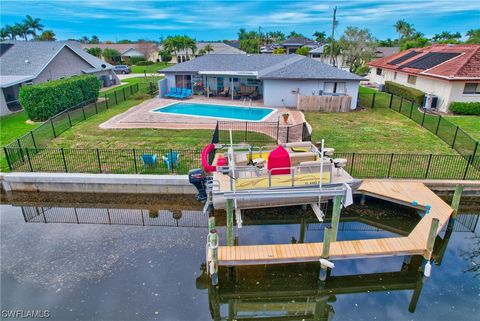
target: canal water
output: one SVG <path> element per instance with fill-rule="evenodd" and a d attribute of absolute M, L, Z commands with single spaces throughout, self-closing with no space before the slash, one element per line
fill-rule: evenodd
<path fill-rule="evenodd" d="M 338 261 L 325 283 L 318 281 L 319 267 L 317 263 L 220 269 L 220 285 L 212 288 L 204 272 L 207 219 L 201 212 L 201 206 L 189 197 L 171 197 L 128 195 L 52 194 L 17 194 L 3 196 L 0 215 L 1 241 L 1 301 L 2 319 L 8 311 L 48 311 L 50 320 L 236 320 L 244 319 L 301 320 L 480 320 L 480 202 L 478 198 L 463 198 L 458 218 L 452 230 L 442 232 L 436 240 L 431 278 L 423 279 L 421 271 L 421 257 L 401 257 Z M 324 226 L 316 220 L 314 214 L 298 206 L 280 209 L 245 211 L 243 215 L 244 227 L 236 230 L 236 242 L 240 245 L 322 241 Z M 413 210 L 367 198 L 366 206 L 354 205 L 342 211 L 338 239 L 364 239 L 408 235 L 421 216 Z M 224 213 L 218 212 L 216 216 L 220 238 L 225 241 Z"/>

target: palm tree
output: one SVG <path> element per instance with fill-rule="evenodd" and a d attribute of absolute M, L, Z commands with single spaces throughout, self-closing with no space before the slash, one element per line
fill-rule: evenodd
<path fill-rule="evenodd" d="M 16 22 L 15 27 L 18 31 L 18 34 L 22 36 L 26 42 L 28 35 L 33 35 L 34 33 L 26 23 L 17 23 Z"/>
<path fill-rule="evenodd" d="M 398 20 L 394 26 L 396 31 L 399 35 L 399 39 L 405 38 L 409 38 L 410 37 L 415 33 L 415 29 L 414 29 L 412 24 L 409 23 L 402 19 L 400 20 Z"/>
<path fill-rule="evenodd" d="M 341 53 L 341 48 L 339 42 L 334 40 L 333 42 L 329 40 L 327 44 L 324 45 L 323 50 L 323 54 L 326 58 L 330 56 L 330 61 L 333 66 L 337 66 L 338 68 L 337 63 L 338 63 L 336 59 Z"/>
<path fill-rule="evenodd" d="M 54 32 L 51 30 L 44 30 L 41 35 L 36 38 L 37 40 L 42 41 L 54 41 L 56 40 L 55 36 L 56 36 Z"/>
<path fill-rule="evenodd" d="M 313 34 L 313 37 L 314 35 L 316 41 L 320 43 L 324 43 L 325 42 L 327 37 L 325 32 L 318 32 L 318 31 Z"/>
<path fill-rule="evenodd" d="M 0 31 L 0 38 L 1 40 L 5 40 L 5 39 L 9 38 L 9 33 L 6 28 L 1 28 Z"/>
<path fill-rule="evenodd" d="M 213 52 L 214 50 L 214 48 L 209 44 L 207 44 L 203 49 L 203 50 L 207 55 L 209 52 Z"/>
<path fill-rule="evenodd" d="M 8 37 L 12 40 L 16 40 L 16 37 L 19 36 L 18 32 L 18 28 L 17 30 L 16 26 L 6 25 L 5 27 L 6 33 L 7 31 Z"/>
<path fill-rule="evenodd" d="M 23 20 L 23 24 L 27 26 L 30 30 L 31 28 L 31 33 L 35 38 L 36 34 L 36 31 L 42 31 L 44 26 L 40 23 L 40 19 L 38 18 L 33 19 L 30 15 L 26 15 L 26 19 Z"/>

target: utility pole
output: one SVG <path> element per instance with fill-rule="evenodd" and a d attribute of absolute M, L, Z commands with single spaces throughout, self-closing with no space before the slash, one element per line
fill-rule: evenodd
<path fill-rule="evenodd" d="M 335 66 L 334 52 L 334 47 L 333 49 L 334 43 L 334 37 L 336 22 L 336 15 L 337 7 L 335 6 L 333 15 L 332 26 L 331 42 L 330 51 L 330 64 L 333 66 Z"/>
<path fill-rule="evenodd" d="M 258 33 L 258 53 L 260 53 L 260 49 L 261 37 L 261 26 L 259 26 Z"/>

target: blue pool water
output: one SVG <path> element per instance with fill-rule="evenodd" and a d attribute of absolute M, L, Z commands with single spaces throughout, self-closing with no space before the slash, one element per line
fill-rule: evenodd
<path fill-rule="evenodd" d="M 271 108 L 246 107 L 222 105 L 201 104 L 195 103 L 177 103 L 168 106 L 155 109 L 154 112 L 175 114 L 184 115 L 206 117 L 230 119 L 252 121 L 259 121 L 263 119 L 275 110 Z"/>

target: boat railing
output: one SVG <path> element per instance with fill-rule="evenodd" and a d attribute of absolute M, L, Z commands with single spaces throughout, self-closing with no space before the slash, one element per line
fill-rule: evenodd
<path fill-rule="evenodd" d="M 233 191 L 233 185 L 237 186 L 236 185 L 236 180 L 242 176 L 241 173 L 251 173 L 255 176 L 246 176 L 249 178 L 261 177 L 265 175 L 268 176 L 268 188 L 274 188 L 277 186 L 272 186 L 272 176 L 279 175 L 290 175 L 291 179 L 291 187 L 300 186 L 305 186 L 305 184 L 300 185 L 295 183 L 296 174 L 301 173 L 302 169 L 307 169 L 317 168 L 319 169 L 318 173 L 320 174 L 319 180 L 323 180 L 323 175 L 324 171 L 320 173 L 320 164 L 314 164 L 316 165 L 308 164 L 299 164 L 299 165 L 287 167 L 275 168 L 268 170 L 267 169 L 266 173 L 264 168 L 260 168 L 253 166 L 237 166 L 235 169 L 235 175 L 230 175 L 230 184 Z M 289 174 L 274 174 L 275 171 L 286 171 L 289 170 Z M 331 183 L 331 174 L 329 180 L 327 183 Z M 317 173 L 316 171 L 308 174 L 313 174 Z M 319 181 L 318 185 L 321 183 Z"/>

